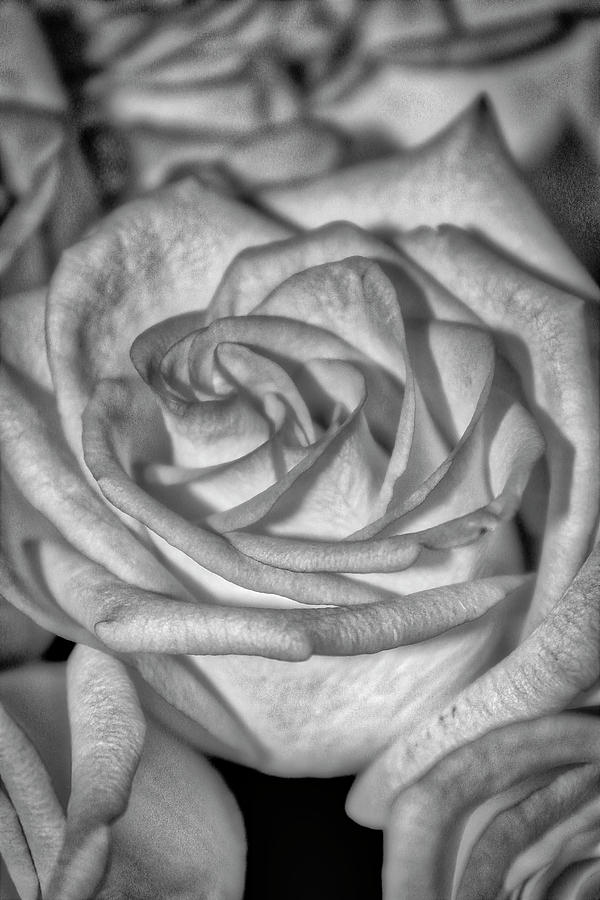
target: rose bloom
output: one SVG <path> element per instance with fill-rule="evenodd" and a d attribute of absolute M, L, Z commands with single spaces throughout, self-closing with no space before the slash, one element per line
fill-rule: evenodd
<path fill-rule="evenodd" d="M 598 525 L 599 461 L 596 288 L 540 211 L 502 147 L 486 105 L 479 104 L 420 150 L 260 193 L 261 213 L 188 179 L 117 210 L 64 255 L 48 291 L 9 299 L 1 309 L 5 360 L 0 423 L 5 484 L 3 542 L 9 563 L 4 593 L 16 608 L 56 634 L 126 658 L 142 700 L 154 716 L 199 748 L 273 774 L 296 776 L 358 773 L 347 807 L 356 821 L 386 830 L 385 897 L 448 897 L 455 874 L 483 894 L 506 875 L 517 891 L 532 875 L 501 857 L 490 875 L 478 833 L 465 850 L 447 840 L 456 816 L 512 800 L 516 853 L 538 839 L 519 824 L 519 802 L 556 773 L 598 764 L 600 725 L 592 716 L 560 711 L 594 702 L 598 675 L 597 560 L 589 555 Z M 547 831 L 561 815 L 560 790 L 549 787 L 532 820 Z M 596 851 L 578 843 L 558 875 Z M 534 872 L 547 871 L 547 856 L 533 854 Z M 579 817 L 573 833 L 588 836 L 587 819 Z"/>
<path fill-rule="evenodd" d="M 584 261 L 598 272 L 597 239 L 600 191 L 600 162 L 598 138 L 598 74 L 600 63 L 600 4 L 594 1 L 537 0 L 495 3 L 461 0 L 452 3 L 377 0 L 360 4 L 360 16 L 344 65 L 333 66 L 312 92 L 311 111 L 324 121 L 338 124 L 355 138 L 358 153 L 376 153 L 388 145 L 413 146 L 433 136 L 484 90 L 492 99 L 508 144 L 542 203 Z"/>
<path fill-rule="evenodd" d="M 232 3 L 152 4 L 111 4 L 92 2 L 70 4 L 73 24 L 83 44 L 82 54 L 89 74 L 80 87 L 82 117 L 108 193 L 122 197 L 157 186 L 186 171 L 246 188 L 324 171 L 336 165 L 345 152 L 340 138 L 325 124 L 305 121 L 303 95 L 290 70 L 293 65 L 306 73 L 321 66 L 345 18 L 326 2 L 253 2 L 238 0 Z"/>
<path fill-rule="evenodd" d="M 50 55 L 32 12 L 26 4 L 8 1 L 0 6 L 0 47 L 3 63 L 0 73 L 0 292 L 4 294 L 46 283 L 63 248 L 76 240 L 97 212 L 95 189 L 69 128 L 66 97 L 61 86 Z"/>
<path fill-rule="evenodd" d="M 0 862 L 0 887 L 3 898 L 62 900 L 137 898 L 242 898 L 245 842 L 241 817 L 227 788 L 208 763 L 161 727 L 145 721 L 133 686 L 122 663 L 86 646 L 78 646 L 66 664 L 39 663 L 0 674 L 0 720 L 2 724 L 0 767 L 3 789 L 0 795 L 0 847 L 5 867 Z"/>

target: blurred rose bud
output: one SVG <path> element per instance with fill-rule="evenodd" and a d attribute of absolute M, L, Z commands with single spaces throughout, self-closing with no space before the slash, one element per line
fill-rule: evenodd
<path fill-rule="evenodd" d="M 3 62 L 0 71 L 0 292 L 5 294 L 45 283 L 63 248 L 79 237 L 96 213 L 95 189 L 71 133 L 66 97 L 57 77 L 52 59 L 28 4 L 8 0 L 0 6 L 0 50 Z"/>
<path fill-rule="evenodd" d="M 206 178 L 245 189 L 324 171 L 336 165 L 343 153 L 342 141 L 327 125 L 306 121 L 301 83 L 324 65 L 348 16 L 324 0 L 314 3 L 296 2 L 282 3 L 236 0 L 232 3 L 154 4 L 110 4 L 94 2 L 72 5 L 74 21 L 83 42 L 83 55 L 90 74 L 82 88 L 82 113 L 101 177 L 105 176 L 107 191 L 119 197 L 157 186 L 184 172 L 200 173 Z"/>
<path fill-rule="evenodd" d="M 600 223 L 600 3 L 592 1 L 538 0 L 494 3 L 471 0 L 415 2 L 408 0 L 377 0 L 360 4 L 361 18 L 344 68 L 337 67 L 313 92 L 311 108 L 320 120 L 338 125 L 355 137 L 356 153 L 381 153 L 391 144 L 409 148 L 429 139 L 484 91 L 492 100 L 510 150 L 523 168 L 534 190 L 584 261 L 600 270 L 596 236 Z"/>
<path fill-rule="evenodd" d="M 133 686 L 122 664 L 90 648 L 77 646 L 67 664 L 39 663 L 0 674 L 0 777 L 0 894 L 20 900 L 121 900 L 147 900 L 151 897 L 238 899 L 243 895 L 245 840 L 240 814 L 226 786 L 205 760 L 158 726 L 145 722 Z"/>

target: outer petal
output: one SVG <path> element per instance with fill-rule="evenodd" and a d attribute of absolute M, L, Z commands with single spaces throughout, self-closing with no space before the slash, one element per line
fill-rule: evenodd
<path fill-rule="evenodd" d="M 127 810 L 112 828 L 113 850 L 104 885 L 98 896 L 99 900 L 117 900 L 124 896 L 136 900 L 146 900 L 150 897 L 176 897 L 182 900 L 211 900 L 222 897 L 233 900 L 244 896 L 245 838 L 242 820 L 234 800 L 220 777 L 205 759 L 164 730 L 153 725 L 148 730 L 141 761 L 136 773 Z"/>
<path fill-rule="evenodd" d="M 288 187 L 268 189 L 260 194 L 269 209 L 304 227 L 314 227 L 333 220 L 345 219 L 365 228 L 380 229 L 386 232 L 448 222 L 456 226 L 475 229 L 529 267 L 538 269 L 572 289 L 595 294 L 597 289 L 531 196 L 506 151 L 485 102 L 480 101 L 431 141 L 412 152 L 347 168 L 333 174 Z"/>
<path fill-rule="evenodd" d="M 225 14 L 206 4 L 153 10 L 118 9 L 102 11 L 90 4 L 75 13 L 89 37 L 84 52 L 94 67 L 94 73 L 83 86 L 84 117 L 109 134 L 120 149 L 125 194 L 161 185 L 178 173 L 199 173 L 245 190 L 257 183 L 271 183 L 330 169 L 344 153 L 342 138 L 326 125 L 303 121 L 302 94 L 289 74 L 288 53 L 292 53 L 296 67 L 326 53 L 331 37 L 327 25 L 334 24 L 323 4 L 249 2 L 237 0 Z M 116 165 L 109 152 L 102 168 L 115 171 Z"/>
<path fill-rule="evenodd" d="M 398 4 L 368 3 L 362 37 L 362 66 L 358 64 L 351 83 L 327 83 L 313 93 L 311 107 L 316 115 L 345 127 L 353 133 L 364 131 L 393 138 L 401 146 L 410 146 L 429 139 L 485 90 L 494 104 L 511 150 L 520 162 L 530 160 L 551 145 L 583 98 L 598 41 L 593 22 L 564 24 L 544 6 L 537 19 L 530 13 L 531 2 L 509 11 L 505 23 L 493 22 L 494 8 L 486 21 L 487 10 L 472 10 L 479 4 L 459 3 L 460 30 L 452 29 L 452 12 L 445 23 L 443 10 L 426 10 L 420 22 L 407 23 Z M 380 21 L 369 26 L 369 8 Z M 573 4 L 567 5 L 568 11 L 574 13 Z M 416 33 L 410 34 L 410 23 Z"/>
<path fill-rule="evenodd" d="M 74 900 L 91 892 L 102 878 L 107 862 L 110 838 L 109 825 L 126 810 L 132 781 L 142 750 L 145 727 L 135 692 L 121 664 L 93 650 L 79 646 L 72 654 L 67 671 L 69 718 L 72 746 L 71 784 L 64 841 L 48 892 L 50 900 Z"/>
<path fill-rule="evenodd" d="M 523 391 L 546 439 L 551 485 L 544 540 L 535 599 L 530 619 L 536 625 L 569 585 L 590 548 L 598 518 L 600 491 L 599 467 L 600 435 L 598 372 L 595 354 L 600 341 L 599 320 L 597 311 L 503 259 L 481 242 L 453 228 L 448 227 L 435 233 L 423 230 L 401 239 L 404 247 L 445 285 L 464 300 L 497 336 L 497 342 L 520 376 Z"/>
<path fill-rule="evenodd" d="M 2 722 L 0 752 L 0 772 L 3 784 L 22 829 L 43 893 L 48 889 L 61 847 L 65 825 L 63 813 L 49 776 L 32 742 L 24 731 L 11 717 L 4 707 L 0 707 Z M 10 864 L 17 861 L 14 851 L 6 862 Z M 18 867 L 19 877 L 25 867 L 21 863 Z M 3 804 L 6 814 L 7 799 Z"/>
<path fill-rule="evenodd" d="M 52 386 L 46 356 L 44 327 L 45 305 L 45 291 L 40 290 L 5 298 L 0 305 L 0 351 L 3 359 L 27 384 L 34 384 L 44 391 L 50 391 Z M 7 561 L 3 559 L 0 563 L 0 592 L 4 598 L 0 603 L 0 662 L 14 661 L 38 655 L 52 640 L 51 635 L 37 625 L 43 625 L 51 631 L 58 630 L 53 610 L 39 610 L 39 594 L 35 603 L 25 584 L 18 585 L 17 573 L 10 573 Z M 26 505 L 12 482 L 2 472 L 0 531 L 3 554 L 22 558 L 22 541 L 31 535 L 28 531 Z"/>
<path fill-rule="evenodd" d="M 301 121 L 258 130 L 248 135 L 218 136 L 180 132 L 175 130 L 159 131 L 144 127 L 136 127 L 122 137 L 127 145 L 130 157 L 131 177 L 130 190 L 137 192 L 156 188 L 183 173 L 197 174 L 205 179 L 232 181 L 243 193 L 244 188 L 259 188 L 269 184 L 286 182 L 312 174 L 317 175 L 334 168 L 343 155 L 341 138 L 331 128 Z"/>
<path fill-rule="evenodd" d="M 30 504 L 75 545 L 94 558 L 98 555 L 101 561 L 134 583 L 140 578 L 150 586 L 173 585 L 173 581 L 151 554 L 108 508 L 85 481 L 60 433 L 50 398 L 10 375 L 7 367 L 0 372 L 0 393 L 3 409 L 0 425 L 3 465 Z M 7 543 L 9 537 L 18 537 L 22 518 L 12 524 L 3 543 Z M 34 531 L 22 537 L 38 539 L 41 532 Z M 9 546 L 12 556 L 16 556 L 16 549 Z M 126 555 L 122 552 L 125 545 L 129 548 Z"/>
<path fill-rule="evenodd" d="M 598 603 L 598 586 L 600 582 L 600 544 L 594 550 L 564 595 L 538 627 L 509 655 L 454 698 L 437 718 L 426 718 L 416 732 L 391 744 L 358 779 L 350 793 L 348 809 L 354 819 L 372 825 L 382 822 L 390 799 L 450 751 L 502 725 L 562 710 L 577 699 L 580 693 L 596 686 L 600 676 L 600 658 L 598 652 L 598 637 L 600 633 L 600 615 Z"/>
<path fill-rule="evenodd" d="M 0 11 L 1 49 L 4 63 L 0 81 L 0 156 L 2 167 L 0 190 L 7 195 L 7 208 L 0 229 L 0 284 L 4 294 L 45 283 L 63 246 L 78 237 L 97 212 L 95 189 L 74 141 L 65 115 L 67 103 L 42 35 L 27 4 L 6 0 Z"/>
<path fill-rule="evenodd" d="M 503 727 L 448 755 L 396 798 L 386 834 L 386 860 L 384 870 L 384 895 L 387 899 L 416 896 L 425 900 L 437 900 L 442 897 L 465 900 L 471 897 L 506 896 L 533 876 L 551 868 L 553 877 L 544 876 L 546 889 L 560 872 L 559 856 L 574 833 L 584 836 L 597 815 L 600 723 L 594 716 L 566 714 Z M 464 832 L 460 847 L 461 829 L 469 813 L 492 797 L 497 803 L 480 807 L 479 820 Z M 506 844 L 497 842 L 504 827 L 508 829 L 507 838 L 516 856 L 512 867 L 505 857 Z M 563 854 L 562 869 L 578 859 L 578 855 Z M 469 871 L 469 854 L 476 854 L 479 864 L 476 871 Z M 530 897 L 548 896 L 537 891 Z M 592 852 L 594 837 L 587 846 Z M 456 866 L 457 855 L 463 863 Z M 587 848 L 581 848 L 584 860 Z"/>
<path fill-rule="evenodd" d="M 12 718 L 6 716 L 5 741 L 18 740 L 21 756 L 8 756 L 1 772 L 19 819 L 2 841 L 2 851 L 20 898 L 50 900 L 91 897 L 113 900 L 126 896 L 146 900 L 149 896 L 192 898 L 242 898 L 245 844 L 241 817 L 224 783 L 202 758 L 157 726 L 150 726 L 144 742 L 144 726 L 134 689 L 122 665 L 105 655 L 78 646 L 67 666 L 68 717 L 65 693 L 65 666 L 45 663 L 1 675 L 0 694 Z M 17 841 L 22 826 L 42 885 L 41 896 L 37 891 L 37 875 Z M 0 814 L 5 825 L 16 821 L 5 798 L 0 797 Z M 54 841 L 55 851 L 45 868 L 42 835 Z M 14 721 L 29 732 L 47 770 Z M 72 745 L 73 764 L 70 788 L 67 769 Z M 44 805 L 36 818 L 35 804 L 38 793 Z M 66 830 L 58 800 L 67 806 Z M 18 781 L 19 767 L 27 766 L 27 778 Z M 56 823 L 43 809 L 56 809 Z"/>
<path fill-rule="evenodd" d="M 339 653 L 350 647 L 352 656 L 315 656 L 301 663 L 239 656 L 196 657 L 175 667 L 175 660 L 147 659 L 142 673 L 145 680 L 170 703 L 170 709 L 154 695 L 146 698 L 159 715 L 200 746 L 211 747 L 203 728 L 206 678 L 226 708 L 233 711 L 261 741 L 262 753 L 250 758 L 246 747 L 221 747 L 219 753 L 274 774 L 305 776 L 328 776 L 357 771 L 372 758 L 375 746 L 382 746 L 392 739 L 392 731 L 412 734 L 420 721 L 433 715 L 505 650 L 506 626 L 522 602 L 514 580 L 501 578 L 480 592 L 475 582 L 465 598 L 472 615 L 478 606 L 497 600 L 494 607 L 475 621 L 445 631 L 434 639 L 370 656 L 366 641 L 370 633 L 397 643 L 404 633 L 412 641 L 428 633 L 429 626 L 439 623 L 438 613 L 455 615 L 462 606 L 462 586 L 454 586 L 451 605 L 444 605 L 444 588 L 411 598 L 404 612 L 402 599 L 397 606 L 324 610 L 307 618 L 316 648 L 331 646 Z"/>
<path fill-rule="evenodd" d="M 128 348 L 140 332 L 167 317 L 206 307 L 226 265 L 235 253 L 247 244 L 249 233 L 257 244 L 280 237 L 286 231 L 263 217 L 199 187 L 194 181 L 188 181 L 125 207 L 106 219 L 92 236 L 65 254 L 51 285 L 48 303 L 47 333 L 50 363 L 63 425 L 71 445 L 79 455 L 81 414 L 95 382 L 101 378 L 132 372 Z"/>
<path fill-rule="evenodd" d="M 17 608 L 15 608 L 7 597 L 1 595 L 0 600 L 0 665 L 12 664 L 36 657 L 52 642 L 52 635 L 40 628 Z"/>

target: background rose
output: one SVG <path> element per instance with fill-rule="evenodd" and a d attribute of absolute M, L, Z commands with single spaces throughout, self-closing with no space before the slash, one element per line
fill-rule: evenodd
<path fill-rule="evenodd" d="M 303 79 L 327 57 L 345 18 L 327 3 L 273 3 L 238 1 L 232 3 L 146 4 L 62 3 L 60 18 L 45 12 L 46 26 L 55 31 L 70 26 L 73 41 L 81 43 L 80 67 L 72 67 L 66 76 L 74 93 L 86 143 L 95 161 L 98 174 L 111 199 L 155 187 L 183 172 L 202 172 L 203 176 L 236 183 L 243 188 L 321 172 L 335 165 L 344 153 L 341 139 L 325 124 L 306 121 L 299 72 Z"/>
<path fill-rule="evenodd" d="M 6 868 L 0 872 L 3 896 L 55 898 L 78 900 L 82 897 L 117 898 L 242 896 L 245 847 L 242 820 L 224 783 L 205 761 L 154 723 L 146 725 L 134 689 L 121 663 L 82 645 L 74 650 L 67 664 L 35 664 L 0 675 L 0 715 L 2 719 L 0 818 L 2 822 L 1 852 Z"/>
<path fill-rule="evenodd" d="M 63 248 L 78 238 L 97 212 L 95 190 L 75 142 L 68 119 L 67 101 L 42 35 L 27 4 L 8 1 L 0 8 L 0 28 L 3 65 L 0 75 L 0 288 L 3 295 L 45 283 Z"/>
<path fill-rule="evenodd" d="M 543 204 L 587 265 L 598 271 L 596 240 L 600 191 L 600 164 L 598 152 L 598 116 L 600 39 L 598 3 L 531 2 L 505 3 L 418 3 L 378 0 L 359 5 L 360 16 L 344 65 L 333 67 L 312 93 L 311 110 L 324 121 L 338 124 L 356 139 L 356 152 L 380 154 L 390 144 L 411 147 L 433 136 L 484 90 L 492 99 L 507 142 Z"/>

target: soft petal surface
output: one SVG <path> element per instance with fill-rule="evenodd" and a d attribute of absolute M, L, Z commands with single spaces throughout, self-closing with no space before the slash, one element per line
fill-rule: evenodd
<path fill-rule="evenodd" d="M 589 332 L 598 335 L 597 310 L 514 267 L 476 240 L 450 227 L 434 232 L 421 232 L 405 237 L 403 244 L 415 258 L 424 262 L 440 281 L 464 299 L 489 327 L 502 334 L 498 343 L 521 377 L 522 387 L 547 441 L 551 484 L 546 531 L 536 598 L 532 612 L 532 621 L 535 625 L 564 591 L 580 566 L 589 547 L 598 514 L 598 480 L 596 476 L 600 443 L 597 363 L 593 355 L 594 338 L 588 356 Z"/>
<path fill-rule="evenodd" d="M 338 172 L 295 185 L 263 191 L 261 197 L 268 208 L 305 227 L 314 227 L 332 220 L 345 219 L 365 228 L 379 229 L 387 233 L 425 225 L 434 227 L 445 222 L 478 231 L 529 267 L 538 269 L 572 289 L 589 293 L 597 290 L 590 277 L 575 259 L 523 184 L 522 178 L 503 146 L 486 103 L 478 103 L 460 117 L 446 130 L 416 151 L 397 154 L 391 158 L 349 167 Z"/>

